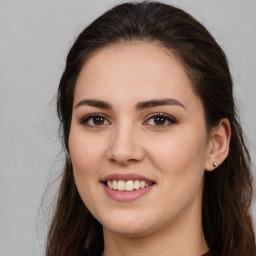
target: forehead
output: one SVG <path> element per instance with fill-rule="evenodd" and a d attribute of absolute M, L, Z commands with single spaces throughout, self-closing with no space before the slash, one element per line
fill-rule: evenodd
<path fill-rule="evenodd" d="M 129 98 L 134 101 L 147 100 L 147 98 L 172 97 L 180 98 L 185 95 L 187 99 L 182 100 L 192 100 L 192 98 L 198 99 L 193 90 L 192 83 L 187 75 L 184 67 L 177 57 L 170 51 L 160 45 L 143 42 L 133 42 L 131 43 L 122 43 L 105 47 L 94 53 L 85 63 L 79 75 L 76 86 L 75 93 L 75 98 L 81 98 L 83 96 L 87 98 L 102 97 L 108 97 L 108 100 L 112 101 L 116 98 L 126 101 Z"/>
<path fill-rule="evenodd" d="M 134 41 L 128 42 L 124 42 L 120 42 L 115 44 L 108 45 L 99 49 L 92 53 L 85 63 L 84 62 L 83 68 L 87 68 L 99 61 L 101 62 L 104 61 L 108 62 L 113 61 L 117 64 L 121 64 L 123 59 L 126 64 L 139 64 L 143 61 L 150 61 L 146 67 L 143 68 L 149 67 L 153 63 L 161 62 L 169 60 L 176 63 L 176 65 L 183 69 L 184 68 L 182 64 L 179 60 L 178 55 L 173 49 L 173 51 L 162 46 L 160 43 L 154 42 Z M 122 58 L 118 58 L 121 56 L 122 54 Z"/>
<path fill-rule="evenodd" d="M 138 79 L 140 74 L 145 79 L 159 78 L 160 75 L 165 75 L 171 71 L 181 76 L 189 82 L 190 82 L 183 66 L 177 57 L 169 50 L 158 44 L 137 41 L 135 42 L 125 42 L 104 47 L 94 52 L 84 64 L 78 78 L 78 83 L 82 80 L 86 81 L 92 78 L 105 81 L 106 83 L 106 78 L 120 78 L 122 74 L 123 82 L 126 76 L 130 80 L 133 78 Z"/>

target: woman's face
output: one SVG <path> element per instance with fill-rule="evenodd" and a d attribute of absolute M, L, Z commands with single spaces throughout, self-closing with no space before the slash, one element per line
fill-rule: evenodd
<path fill-rule="evenodd" d="M 125 235 L 143 235 L 169 228 L 199 221 L 201 217 L 200 212 L 204 170 L 208 160 L 209 144 L 205 123 L 203 106 L 199 98 L 192 89 L 192 85 L 181 64 L 171 53 L 155 45 L 139 42 L 109 46 L 96 52 L 85 64 L 79 75 L 75 90 L 73 112 L 69 141 L 69 147 L 77 188 L 85 205 L 106 230 Z"/>

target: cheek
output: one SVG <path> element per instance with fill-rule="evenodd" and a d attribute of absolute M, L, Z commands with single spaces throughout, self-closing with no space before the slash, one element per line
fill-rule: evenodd
<path fill-rule="evenodd" d="M 163 139 L 158 142 L 159 147 L 151 147 L 151 152 L 150 154 L 151 160 L 159 171 L 160 177 L 166 185 L 166 189 L 175 188 L 177 192 L 181 189 L 186 190 L 193 187 L 196 188 L 201 184 L 204 172 L 204 168 L 207 157 L 207 152 L 206 133 L 196 133 L 196 131 L 192 132 L 190 128 L 189 132 L 185 132 L 176 133 L 172 136 L 169 136 L 168 139 Z"/>
<path fill-rule="evenodd" d="M 162 142 L 163 147 L 154 150 L 154 154 L 151 154 L 151 160 L 159 172 L 159 178 L 161 186 L 160 188 L 159 186 L 161 197 L 158 201 L 161 209 L 166 212 L 166 218 L 170 218 L 167 216 L 173 216 L 179 213 L 185 209 L 190 205 L 194 203 L 199 205 L 201 201 L 201 197 L 203 181 L 205 156 L 205 141 L 203 138 L 200 142 L 200 137 L 192 138 L 188 135 L 178 136 L 176 134 L 175 138 L 170 138 L 169 141 Z M 175 206 L 175 209 L 172 207 Z"/>
<path fill-rule="evenodd" d="M 188 141 L 184 144 L 179 141 L 173 141 L 162 147 L 158 152 L 157 161 L 163 168 L 160 169 L 172 170 L 183 171 L 186 171 L 187 168 L 191 169 L 195 169 L 195 170 L 203 166 L 204 166 L 205 158 L 205 154 L 204 147 L 200 147 L 197 143 L 197 146 L 193 145 L 190 145 Z M 182 166 L 184 169 L 182 170 Z"/>
<path fill-rule="evenodd" d="M 75 174 L 80 175 L 86 174 L 87 175 L 93 174 L 97 174 L 97 170 L 100 168 L 100 164 L 103 156 L 103 148 L 102 143 L 99 142 L 99 139 L 93 139 L 92 136 L 86 135 L 84 131 L 81 129 L 71 128 L 69 139 L 69 149 L 72 162 L 74 171 Z"/>
<path fill-rule="evenodd" d="M 181 128 L 176 130 L 179 130 L 175 132 L 169 136 L 158 141 L 160 146 L 155 148 L 156 151 L 154 155 L 158 156 L 159 162 L 162 162 L 166 166 L 174 166 L 178 165 L 191 166 L 201 166 L 205 162 L 207 153 L 207 138 L 206 131 L 201 127 L 196 127 L 192 129 L 191 126 Z"/>
<path fill-rule="evenodd" d="M 79 193 L 84 203 L 90 210 L 94 212 L 94 202 L 96 202 L 98 197 L 96 188 L 95 184 L 99 183 L 99 174 L 101 169 L 102 157 L 102 144 L 98 142 L 96 138 L 93 138 L 87 134 L 85 134 L 84 130 L 79 127 L 71 127 L 69 138 L 69 149 L 72 163 L 75 182 Z"/>
<path fill-rule="evenodd" d="M 79 193 L 84 203 L 91 212 L 95 212 L 95 204 L 99 197 L 97 188 L 96 184 L 98 184 L 100 171 L 102 167 L 103 158 L 104 152 L 104 148 L 103 146 L 96 137 L 90 136 L 84 132 L 84 130 L 76 127 L 73 129 L 71 129 L 69 140 L 69 149 L 72 163 L 75 182 Z"/>

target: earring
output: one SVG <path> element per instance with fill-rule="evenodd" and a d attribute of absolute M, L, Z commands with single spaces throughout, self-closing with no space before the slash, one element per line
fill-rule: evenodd
<path fill-rule="evenodd" d="M 215 162 L 213 162 L 213 167 L 216 168 L 218 167 L 218 164 Z"/>

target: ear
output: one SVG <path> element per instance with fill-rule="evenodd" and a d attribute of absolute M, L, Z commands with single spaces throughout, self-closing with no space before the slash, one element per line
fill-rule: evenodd
<path fill-rule="evenodd" d="M 206 171 L 212 171 L 217 167 L 213 164 L 216 163 L 218 167 L 226 158 L 229 152 L 229 146 L 231 134 L 231 129 L 229 120 L 226 118 L 222 119 L 221 119 L 217 127 L 213 128 L 210 135 L 209 149 L 206 163 L 205 168 Z"/>

